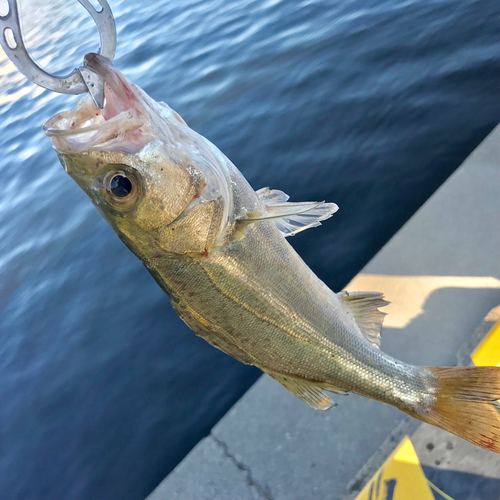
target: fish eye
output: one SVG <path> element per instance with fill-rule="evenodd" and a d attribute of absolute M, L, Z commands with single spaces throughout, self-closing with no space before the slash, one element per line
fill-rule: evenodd
<path fill-rule="evenodd" d="M 138 200 L 141 190 L 141 185 L 136 174 L 127 167 L 127 170 L 123 169 L 110 171 L 104 177 L 102 186 L 104 187 L 107 200 L 109 203 L 117 207 L 129 207 Z"/>
<path fill-rule="evenodd" d="M 124 198 L 132 193 L 133 186 L 131 180 L 127 177 L 121 174 L 117 174 L 110 180 L 109 190 L 115 197 L 120 198 Z"/>

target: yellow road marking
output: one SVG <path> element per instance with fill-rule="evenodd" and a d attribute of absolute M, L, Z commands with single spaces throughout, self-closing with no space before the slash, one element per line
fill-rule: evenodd
<path fill-rule="evenodd" d="M 471 355 L 473 363 L 477 366 L 500 366 L 500 320 L 491 329 Z"/>
<path fill-rule="evenodd" d="M 435 497 L 430 489 L 426 478 L 420 465 L 419 460 L 409 437 L 406 436 L 367 484 L 356 498 L 356 500 L 434 500 Z"/>

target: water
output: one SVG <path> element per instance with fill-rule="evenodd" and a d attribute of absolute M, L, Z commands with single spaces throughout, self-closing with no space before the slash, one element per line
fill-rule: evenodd
<path fill-rule="evenodd" d="M 323 199 L 339 203 L 340 211 L 323 225 L 290 240 L 315 271 L 335 290 L 340 289 L 453 171 L 500 119 L 498 26 L 500 5 L 497 1 L 263 0 L 158 0 L 145 3 L 117 0 L 111 2 L 118 26 L 117 66 L 156 99 L 168 102 L 194 128 L 219 146 L 238 166 L 256 189 L 267 185 L 290 193 L 293 202 Z M 0 409 L 0 490 L 4 499 L 144 498 L 254 381 L 260 372 L 238 363 L 196 338 L 174 314 L 166 298 L 139 262 L 118 239 L 71 179 L 64 173 L 41 130 L 42 123 L 59 110 L 74 104 L 76 98 L 52 94 L 26 82 L 2 53 L 0 57 L 0 112 L 3 126 L 0 141 Z M 28 41 L 37 60 L 46 67 L 68 72 L 87 51 L 95 50 L 95 29 L 77 2 L 31 0 L 23 3 Z"/>

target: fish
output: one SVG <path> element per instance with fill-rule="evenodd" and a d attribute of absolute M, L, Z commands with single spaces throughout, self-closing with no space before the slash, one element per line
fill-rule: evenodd
<path fill-rule="evenodd" d="M 87 94 L 72 110 L 62 111 L 43 125 L 65 170 L 82 189 L 124 243 L 140 259 L 169 298 L 176 312 L 195 334 L 241 362 L 260 368 L 310 407 L 324 411 L 336 406 L 329 393 L 340 395 L 354 393 L 390 405 L 415 418 L 455 434 L 479 446 L 500 453 L 500 367 L 430 367 L 409 365 L 384 353 L 379 346 L 384 313 L 379 309 L 388 304 L 381 292 L 334 292 L 314 274 L 289 243 L 286 238 L 320 224 L 338 211 L 336 203 L 314 202 L 292 202 L 282 190 L 265 188 L 255 191 L 237 168 L 216 146 L 188 126 L 181 116 L 163 102 L 156 102 L 115 68 L 106 57 L 88 53 L 85 63 L 105 81 L 105 106 L 99 110 Z"/>

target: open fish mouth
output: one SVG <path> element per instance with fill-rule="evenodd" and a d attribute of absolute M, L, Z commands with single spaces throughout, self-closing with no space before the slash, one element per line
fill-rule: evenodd
<path fill-rule="evenodd" d="M 52 141 L 55 148 L 64 153 L 74 153 L 96 148 L 113 150 L 131 154 L 136 152 L 149 142 L 149 126 L 140 89 L 130 82 L 119 72 L 114 68 L 109 60 L 97 54 L 88 54 L 86 57 L 88 65 L 103 77 L 105 102 L 103 109 L 99 109 L 94 103 L 90 95 L 83 96 L 74 109 L 60 112 L 45 123 L 43 128 L 47 135 Z"/>

